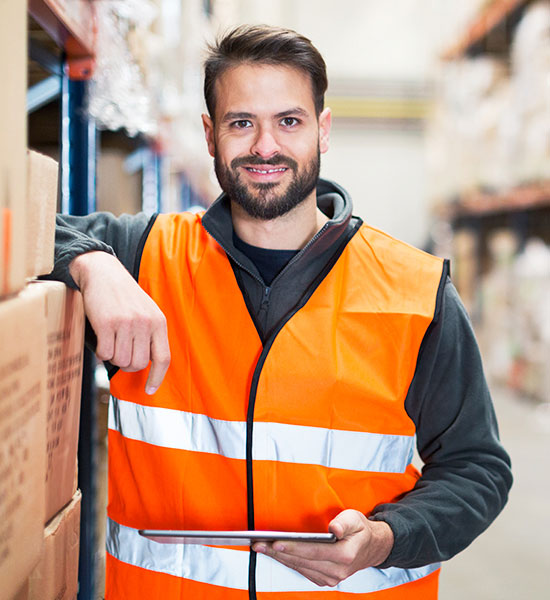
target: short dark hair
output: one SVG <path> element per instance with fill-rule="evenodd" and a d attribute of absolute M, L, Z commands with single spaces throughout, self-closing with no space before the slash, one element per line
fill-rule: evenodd
<path fill-rule="evenodd" d="M 204 95 L 209 115 L 214 119 L 216 106 L 215 85 L 218 78 L 228 69 L 242 64 L 251 63 L 291 67 L 304 71 L 310 78 L 317 117 L 324 108 L 324 96 L 328 83 L 324 59 L 309 39 L 292 30 L 264 25 L 242 25 L 219 37 L 214 44 L 208 46 L 208 54 L 204 64 Z"/>

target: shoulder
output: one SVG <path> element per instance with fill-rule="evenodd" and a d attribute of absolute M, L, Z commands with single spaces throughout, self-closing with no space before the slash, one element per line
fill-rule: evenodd
<path fill-rule="evenodd" d="M 202 213 L 179 212 L 181 213 L 164 213 L 158 215 L 147 238 L 144 255 L 152 255 L 157 261 L 159 257 L 171 258 L 175 256 L 184 257 L 189 261 L 200 260 L 205 250 L 213 241 L 202 225 Z"/>
<path fill-rule="evenodd" d="M 393 309 L 397 312 L 421 312 L 435 317 L 444 289 L 449 264 L 441 258 L 429 254 L 368 225 L 363 224 L 350 243 L 350 258 L 354 267 L 362 270 L 369 286 L 369 293 L 379 295 L 381 300 L 391 297 Z"/>
<path fill-rule="evenodd" d="M 162 239 L 166 242 L 177 243 L 206 234 L 202 226 L 202 213 L 178 212 L 180 213 L 163 213 L 158 215 L 151 230 L 151 236 Z"/>
<path fill-rule="evenodd" d="M 375 257 L 379 259 L 385 268 L 392 268 L 398 271 L 409 271 L 416 266 L 420 266 L 426 268 L 434 268 L 440 272 L 443 263 L 443 259 L 427 253 L 422 250 L 393 237 L 387 233 L 377 229 L 366 224 L 362 224 L 358 233 L 359 239 L 366 250 Z"/>

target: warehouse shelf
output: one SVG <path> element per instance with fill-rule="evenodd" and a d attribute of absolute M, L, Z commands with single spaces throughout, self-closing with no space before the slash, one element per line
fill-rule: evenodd
<path fill-rule="evenodd" d="M 452 46 L 443 54 L 443 58 L 449 60 L 459 58 L 484 42 L 492 32 L 499 27 L 510 17 L 519 10 L 526 6 L 530 0 L 494 0 L 483 7 L 471 24 L 457 42 Z"/>
<path fill-rule="evenodd" d="M 57 155 L 60 165 L 60 184 L 61 212 L 82 215 L 95 210 L 96 147 L 97 133 L 94 120 L 87 115 L 85 102 L 89 81 L 93 73 L 95 36 L 94 4 L 87 0 L 28 0 L 28 27 L 29 47 L 27 105 L 29 123 L 39 124 L 38 132 L 29 130 L 31 140 L 44 142 Z M 78 458 L 78 486 L 82 492 L 79 563 L 79 600 L 94 600 L 96 596 L 96 514 L 95 501 L 97 492 L 96 395 L 93 378 L 95 358 L 89 349 L 84 352 Z"/>
<path fill-rule="evenodd" d="M 448 217 L 452 220 L 467 217 L 480 217 L 546 208 L 550 208 L 550 180 L 539 183 L 517 187 L 503 192 L 492 193 L 484 192 L 474 192 L 467 195 L 458 202 L 448 209 Z"/>
<path fill-rule="evenodd" d="M 93 67 L 95 35 L 94 18 L 95 13 L 93 3 L 87 0 L 81 0 L 70 2 L 63 0 L 29 0 L 28 11 L 55 43 L 66 51 L 69 75 L 73 79 L 87 79 L 91 76 Z"/>

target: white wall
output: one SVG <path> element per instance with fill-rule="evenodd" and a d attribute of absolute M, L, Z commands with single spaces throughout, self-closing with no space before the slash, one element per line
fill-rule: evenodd
<path fill-rule="evenodd" d="M 414 245 L 421 246 L 425 243 L 428 231 L 429 217 L 427 204 L 425 200 L 425 168 L 421 134 L 417 132 L 402 133 L 397 132 L 350 129 L 336 125 L 333 129 L 329 151 L 322 156 L 322 176 L 337 181 L 351 194 L 354 206 L 354 213 L 368 223 Z"/>
<path fill-rule="evenodd" d="M 218 0 L 223 7 L 223 26 L 244 23 L 264 23 L 292 28 L 311 38 L 323 55 L 331 76 L 401 78 L 405 77 L 422 78 L 429 76 L 439 49 L 447 46 L 449 40 L 454 38 L 457 31 L 461 31 L 473 13 L 483 0 L 228 0 Z"/>

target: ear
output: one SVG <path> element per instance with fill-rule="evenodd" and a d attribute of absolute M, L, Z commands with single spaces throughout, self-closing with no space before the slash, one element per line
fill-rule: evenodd
<path fill-rule="evenodd" d="M 206 114 L 201 114 L 202 121 L 205 133 L 205 136 L 209 153 L 213 158 L 215 155 L 214 125 L 212 119 Z"/>
<path fill-rule="evenodd" d="M 319 145 L 321 153 L 326 153 L 329 148 L 329 143 L 330 133 L 332 118 L 331 109 L 327 106 L 321 113 L 318 120 L 319 124 Z"/>

